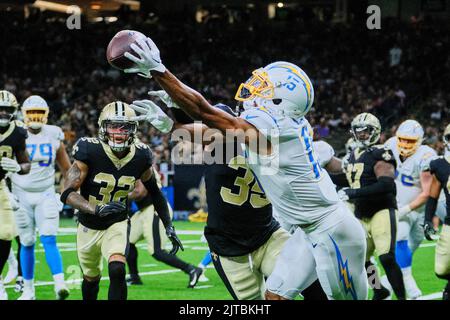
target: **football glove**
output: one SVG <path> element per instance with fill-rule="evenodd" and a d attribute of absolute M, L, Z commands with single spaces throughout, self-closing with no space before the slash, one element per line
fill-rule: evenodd
<path fill-rule="evenodd" d="M 435 230 L 432 222 L 430 221 L 425 221 L 423 228 L 424 228 L 424 234 L 426 239 L 430 241 L 438 240 L 439 237 L 436 230 Z"/>
<path fill-rule="evenodd" d="M 170 254 L 175 255 L 178 251 L 180 248 L 183 252 L 184 250 L 183 246 L 182 244 L 175 231 L 175 230 L 174 226 L 171 225 L 166 228 L 166 234 L 172 243 L 172 248 L 170 252 Z"/>
<path fill-rule="evenodd" d="M 127 214 L 127 208 L 126 204 L 120 202 L 116 202 L 112 201 L 114 202 L 109 202 L 105 204 L 97 205 L 95 209 L 95 215 L 102 218 L 106 217 L 113 214 Z"/>
<path fill-rule="evenodd" d="M 146 121 L 153 125 L 155 128 L 164 133 L 170 132 L 173 126 L 173 121 L 167 114 L 163 112 L 161 108 L 152 101 L 150 100 L 141 100 L 137 101 L 133 101 L 133 103 L 129 106 L 141 115 L 132 119 L 138 121 Z"/>
<path fill-rule="evenodd" d="M 15 173 L 19 172 L 21 169 L 20 165 L 18 163 L 15 159 L 11 159 L 3 156 L 0 162 L 0 166 L 1 166 L 3 170 L 10 172 Z"/>
<path fill-rule="evenodd" d="M 125 73 L 136 73 L 142 77 L 151 78 L 150 70 L 151 71 L 165 72 L 166 70 L 165 66 L 162 63 L 160 56 L 160 52 L 155 43 L 148 37 L 145 39 L 136 39 L 137 44 L 134 43 L 129 46 L 140 57 L 137 57 L 129 52 L 125 52 L 124 56 L 130 60 L 135 63 L 135 66 L 124 70 Z"/>
<path fill-rule="evenodd" d="M 178 109 L 180 108 L 172 99 L 166 91 L 162 90 L 157 90 L 159 91 L 149 91 L 148 93 L 149 95 L 158 97 L 168 108 L 174 108 Z"/>
<path fill-rule="evenodd" d="M 343 188 L 339 190 L 338 193 L 339 198 L 343 201 L 348 201 L 349 199 L 349 197 L 346 191 L 349 189 L 347 188 Z"/>

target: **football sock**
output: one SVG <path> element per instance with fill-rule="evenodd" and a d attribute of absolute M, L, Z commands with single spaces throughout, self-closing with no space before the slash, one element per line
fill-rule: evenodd
<path fill-rule="evenodd" d="M 182 270 L 186 273 L 188 273 L 195 267 L 185 262 L 180 259 L 175 255 L 170 254 L 164 250 L 156 250 L 152 256 L 157 260 L 176 268 Z"/>
<path fill-rule="evenodd" d="M 62 257 L 61 256 L 58 248 L 56 242 L 56 236 L 52 235 L 43 235 L 39 237 L 43 245 L 45 253 L 47 263 L 51 271 L 52 275 L 60 274 L 63 273 Z"/>
<path fill-rule="evenodd" d="M 108 300 L 127 300 L 127 288 L 125 276 L 126 275 L 125 264 L 119 261 L 113 261 L 108 264 L 110 283 L 108 294 Z"/>
<path fill-rule="evenodd" d="M 406 240 L 402 240 L 397 242 L 396 247 L 395 254 L 398 265 L 403 269 L 404 268 L 411 267 L 412 263 L 412 252 L 408 245 L 408 241 Z"/>
<path fill-rule="evenodd" d="M 34 279 L 34 270 L 35 260 L 34 249 L 35 245 L 34 244 L 30 246 L 24 246 L 23 244 L 20 252 L 21 262 L 21 266 L 24 280 L 30 280 Z"/>
<path fill-rule="evenodd" d="M 82 284 L 82 294 L 83 300 L 97 300 L 98 293 L 99 291 L 99 284 L 100 280 L 92 281 L 88 281 L 85 279 L 83 279 Z"/>
<path fill-rule="evenodd" d="M 314 281 L 309 287 L 302 291 L 301 293 L 304 298 L 304 300 L 328 300 L 328 298 L 321 286 L 319 280 Z"/>
<path fill-rule="evenodd" d="M 18 235 L 16 238 L 17 248 L 18 246 L 17 253 L 18 269 L 18 276 L 22 276 L 21 262 L 20 255 L 22 244 L 21 246 L 20 240 Z"/>
<path fill-rule="evenodd" d="M 210 251 L 208 251 L 205 255 L 203 259 L 199 265 L 199 267 L 203 269 L 208 265 L 211 263 L 212 259 Z"/>
<path fill-rule="evenodd" d="M 402 272 L 400 268 L 395 259 L 394 255 L 392 252 L 385 254 L 379 256 L 379 259 L 385 271 L 387 277 L 398 300 L 405 300 L 406 296 L 405 289 Z"/>
<path fill-rule="evenodd" d="M 5 264 L 6 264 L 10 252 L 11 246 L 11 241 L 5 240 L 0 240 L 0 276 L 2 272 Z"/>
<path fill-rule="evenodd" d="M 129 249 L 127 257 L 127 262 L 129 270 L 130 275 L 138 275 L 138 268 L 137 264 L 138 258 L 138 252 L 136 247 L 135 244 L 130 243 L 129 245 Z"/>

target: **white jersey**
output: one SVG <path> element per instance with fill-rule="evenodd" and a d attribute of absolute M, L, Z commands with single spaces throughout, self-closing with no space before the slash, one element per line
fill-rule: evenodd
<path fill-rule="evenodd" d="M 422 192 L 420 180 L 420 174 L 424 171 L 429 170 L 429 164 L 432 159 L 437 156 L 437 152 L 428 146 L 424 145 L 419 146 L 415 153 L 402 162 L 400 159 L 400 155 L 397 148 L 396 137 L 391 137 L 384 145 L 393 152 L 397 163 L 396 174 L 397 202 L 399 207 L 407 205 L 418 197 L 417 196 Z M 416 209 L 417 212 L 423 212 L 425 206 Z"/>
<path fill-rule="evenodd" d="M 273 114 L 268 110 L 262 107 L 249 109 L 242 113 L 241 117 L 253 125 L 272 142 L 272 154 L 267 156 L 257 154 L 245 146 L 245 153 L 248 165 L 257 178 L 278 215 L 280 219 L 290 225 L 307 225 L 317 222 L 330 213 L 336 210 L 340 201 L 334 186 L 327 172 L 321 168 L 318 158 L 313 148 L 312 138 L 308 128 L 309 122 L 303 117 L 298 120 Z"/>
<path fill-rule="evenodd" d="M 318 160 L 322 168 L 326 167 L 327 165 L 335 155 L 335 152 L 332 146 L 326 142 L 321 140 L 317 141 L 313 141 L 313 148 L 316 153 L 318 156 Z"/>
<path fill-rule="evenodd" d="M 28 137 L 26 140 L 26 145 L 31 161 L 31 169 L 29 174 L 23 175 L 15 174 L 11 176 L 11 180 L 14 185 L 28 192 L 41 192 L 46 190 L 55 184 L 55 160 L 57 151 L 59 148 L 64 137 L 64 133 L 59 127 L 51 125 L 44 125 L 38 134 L 34 134 L 28 131 Z"/>

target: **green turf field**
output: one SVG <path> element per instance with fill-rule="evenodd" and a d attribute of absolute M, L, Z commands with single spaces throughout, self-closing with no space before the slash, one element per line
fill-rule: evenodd
<path fill-rule="evenodd" d="M 155 260 L 147 253 L 145 243 L 141 241 L 138 245 L 139 253 L 139 268 L 144 285 L 129 287 L 128 296 L 129 300 L 186 299 L 200 300 L 223 299 L 231 299 L 231 298 L 211 264 L 205 274 L 211 281 L 197 284 L 195 289 L 187 289 L 188 276 L 179 270 L 170 267 Z M 434 253 L 435 243 L 425 241 L 414 255 L 413 273 L 426 299 L 440 299 L 440 293 L 446 283 L 434 276 Z M 81 292 L 80 288 L 81 274 L 78 264 L 75 248 L 75 222 L 64 218 L 61 222 L 62 231 L 58 237 L 58 241 L 62 256 L 67 280 L 71 293 L 69 299 L 81 299 Z M 204 223 L 175 222 L 175 226 L 185 247 L 185 251 L 177 254 L 184 260 L 196 265 L 201 261 L 207 249 L 206 243 L 200 241 Z M 36 299 L 55 299 L 51 275 L 46 263 L 42 245 L 36 243 Z M 107 299 L 107 267 L 103 273 L 104 280 L 102 279 L 100 288 L 99 299 Z M 19 294 L 14 292 L 12 285 L 6 285 L 10 301 L 18 298 Z M 3 275 L 6 275 L 7 268 L 5 268 Z"/>

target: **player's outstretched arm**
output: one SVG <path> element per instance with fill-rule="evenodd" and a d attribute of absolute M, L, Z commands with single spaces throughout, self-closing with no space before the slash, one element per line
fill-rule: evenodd
<path fill-rule="evenodd" d="M 61 201 L 65 204 L 67 204 L 71 206 L 75 209 L 79 210 L 85 213 L 95 214 L 96 207 L 92 204 L 91 204 L 82 196 L 77 192 L 81 186 L 87 175 L 88 171 L 88 166 L 84 163 L 76 159 L 68 171 L 66 178 L 64 182 L 64 190 L 61 195 Z"/>
<path fill-rule="evenodd" d="M 181 82 L 171 73 L 166 68 L 162 63 L 159 50 L 156 45 L 150 38 L 144 39 L 137 39 L 137 43 L 130 46 L 139 57 L 126 52 L 125 57 L 134 62 L 136 67 L 124 70 L 125 73 L 151 74 L 160 85 L 168 94 L 176 104 L 195 120 L 201 120 L 209 127 L 218 129 L 224 132 L 228 129 L 256 130 L 253 126 L 244 120 L 239 118 L 233 117 L 225 112 L 211 106 L 205 98 L 199 93 Z"/>
<path fill-rule="evenodd" d="M 166 229 L 166 234 L 172 243 L 172 250 L 169 252 L 172 254 L 176 254 L 179 249 L 184 250 L 183 246 L 180 240 L 176 234 L 170 215 L 169 208 L 167 202 L 167 200 L 163 194 L 157 183 L 156 178 L 151 167 L 150 166 L 143 174 L 140 179 L 145 187 L 152 198 L 155 210 L 163 223 Z"/>

